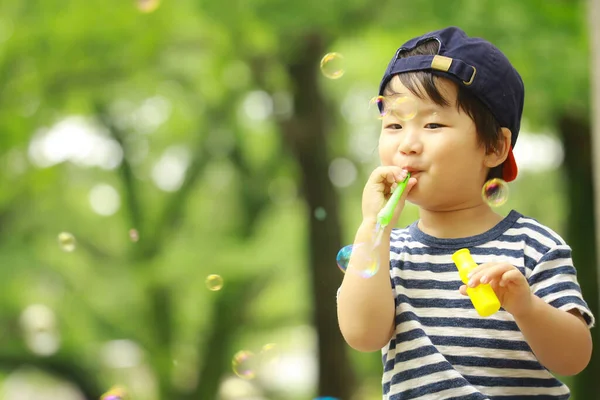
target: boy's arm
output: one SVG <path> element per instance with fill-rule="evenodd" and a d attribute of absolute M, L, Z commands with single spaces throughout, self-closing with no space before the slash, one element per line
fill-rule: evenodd
<path fill-rule="evenodd" d="M 531 274 L 526 278 L 522 271 L 507 262 L 494 262 L 481 264 L 470 273 L 469 287 L 482 283 L 491 283 L 506 312 L 511 313 L 530 347 L 542 365 L 554 372 L 563 375 L 573 375 L 582 371 L 588 364 L 591 357 L 592 343 L 589 328 L 594 325 L 594 318 L 582 296 L 581 290 L 577 280 L 577 274 L 572 262 L 570 247 L 563 242 L 547 251 L 538 261 Z M 466 295 L 465 286 L 460 291 Z"/>
<path fill-rule="evenodd" d="M 380 264 L 376 274 L 369 278 L 362 278 L 358 272 L 365 270 L 369 267 L 358 251 L 373 247 L 373 234 L 377 221 L 364 220 L 357 233 L 354 244 L 363 244 L 353 252 L 339 292 L 337 303 L 338 322 L 342 334 L 349 345 L 357 350 L 367 352 L 377 351 L 384 347 L 389 341 L 395 326 L 395 303 L 389 275 L 389 259 L 391 226 L 386 227 L 381 243 L 378 247 Z"/>
<path fill-rule="evenodd" d="M 553 372 L 565 376 L 578 374 L 587 366 L 591 358 L 592 344 L 591 335 L 586 322 L 578 310 L 574 309 L 567 312 L 553 307 L 532 293 L 532 302 L 529 310 L 521 315 L 514 315 L 515 320 L 529 345 L 541 364 Z"/>

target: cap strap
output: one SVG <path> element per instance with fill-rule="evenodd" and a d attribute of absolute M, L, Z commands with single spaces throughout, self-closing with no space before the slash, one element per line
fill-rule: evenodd
<path fill-rule="evenodd" d="M 407 72 L 432 69 L 446 72 L 453 75 L 460 80 L 466 85 L 472 85 L 476 74 L 476 68 L 460 60 L 438 55 L 419 55 L 396 59 L 390 69 L 388 75 L 392 76 L 400 73 Z"/>

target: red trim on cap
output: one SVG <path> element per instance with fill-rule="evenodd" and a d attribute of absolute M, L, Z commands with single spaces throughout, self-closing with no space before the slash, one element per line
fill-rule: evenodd
<path fill-rule="evenodd" d="M 512 148 L 509 151 L 508 156 L 503 165 L 503 171 L 502 169 L 503 176 L 503 180 L 507 182 L 513 181 L 517 176 L 518 172 L 518 168 L 514 156 Z"/>

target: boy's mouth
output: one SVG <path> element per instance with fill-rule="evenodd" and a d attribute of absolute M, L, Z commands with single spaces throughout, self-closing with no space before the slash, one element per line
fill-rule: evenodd
<path fill-rule="evenodd" d="M 422 170 L 415 168 L 407 166 L 405 166 L 401 168 L 411 174 L 411 176 L 414 176 L 419 173 L 423 171 Z"/>

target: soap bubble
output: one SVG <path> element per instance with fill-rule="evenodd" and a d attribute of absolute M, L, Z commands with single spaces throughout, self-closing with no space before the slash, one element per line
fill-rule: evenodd
<path fill-rule="evenodd" d="M 376 107 L 378 114 L 378 118 L 381 119 L 387 116 L 395 117 L 401 121 L 408 121 L 414 118 L 418 112 L 418 104 L 416 100 L 407 96 L 379 96 L 372 98 L 369 104 Z"/>
<path fill-rule="evenodd" d="M 140 11 L 146 13 L 150 13 L 154 11 L 158 8 L 160 4 L 160 0 L 137 0 L 137 6 Z"/>
<path fill-rule="evenodd" d="M 139 232 L 135 229 L 130 229 L 129 232 L 129 236 L 131 241 L 134 242 L 138 242 L 139 240 Z"/>
<path fill-rule="evenodd" d="M 76 246 L 76 242 L 75 238 L 71 233 L 65 232 L 61 232 L 58 236 L 58 242 L 61 249 L 66 252 L 72 252 L 75 250 Z"/>
<path fill-rule="evenodd" d="M 336 259 L 338 267 L 345 273 L 347 270 L 351 256 L 355 252 L 357 253 L 356 257 L 356 261 L 359 261 L 363 268 L 354 271 L 364 278 L 369 278 L 375 275 L 375 274 L 379 269 L 379 263 L 377 251 L 377 248 L 372 246 L 366 246 L 362 244 L 352 244 L 343 247 L 338 253 Z"/>
<path fill-rule="evenodd" d="M 314 215 L 317 220 L 322 221 L 326 218 L 327 214 L 326 210 L 322 207 L 317 207 L 314 211 Z"/>
<path fill-rule="evenodd" d="M 344 75 L 345 71 L 343 65 L 343 58 L 344 58 L 341 54 L 333 52 L 325 55 L 322 59 L 320 63 L 320 67 L 322 72 L 324 76 L 330 79 L 339 79 Z"/>
<path fill-rule="evenodd" d="M 260 362 L 261 366 L 277 363 L 279 360 L 279 349 L 276 344 L 272 343 L 268 343 L 263 346 L 259 354 Z"/>
<path fill-rule="evenodd" d="M 216 291 L 220 290 L 223 286 L 223 279 L 221 276 L 214 274 L 210 274 L 206 279 L 206 285 L 208 289 L 212 291 Z"/>
<path fill-rule="evenodd" d="M 378 247 L 381 243 L 385 230 L 383 226 L 378 222 L 374 230 L 373 234 L 373 238 L 374 248 Z"/>
<path fill-rule="evenodd" d="M 482 189 L 482 195 L 483 199 L 489 206 L 494 207 L 498 207 L 506 203 L 508 199 L 509 191 L 508 184 L 502 179 L 495 178 L 487 181 L 484 185 Z"/>
<path fill-rule="evenodd" d="M 347 245 L 342 248 L 338 253 L 336 259 L 337 264 L 341 271 L 345 273 L 350 260 L 350 256 L 351 256 L 354 245 Z"/>
<path fill-rule="evenodd" d="M 249 380 L 255 378 L 256 374 L 256 358 L 254 354 L 250 351 L 243 350 L 236 353 L 233 358 L 232 363 L 232 367 L 233 371 L 238 377 Z"/>
<path fill-rule="evenodd" d="M 381 119 L 385 116 L 385 97 L 383 96 L 378 96 L 373 98 L 372 98 L 369 103 L 369 109 L 373 108 L 374 106 L 378 114 L 378 118 Z"/>
<path fill-rule="evenodd" d="M 100 400 L 123 400 L 127 399 L 127 395 L 126 392 L 124 388 L 119 386 L 117 386 L 112 388 L 101 396 Z"/>

